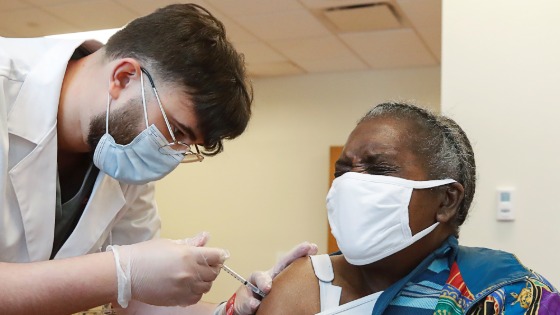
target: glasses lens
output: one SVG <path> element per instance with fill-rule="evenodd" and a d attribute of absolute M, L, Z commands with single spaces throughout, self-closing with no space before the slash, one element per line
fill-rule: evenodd
<path fill-rule="evenodd" d="M 188 154 L 192 152 L 192 151 L 189 145 L 179 142 L 174 142 L 176 143 L 171 143 L 167 145 L 167 146 L 176 151 L 183 154 Z"/>
<path fill-rule="evenodd" d="M 163 147 L 168 147 L 172 149 L 176 152 L 180 153 L 184 155 L 184 157 L 181 163 L 202 162 L 204 158 L 199 149 L 197 145 L 193 145 L 195 149 L 194 153 L 190 145 L 185 144 L 181 142 L 177 142 L 175 143 L 170 143 Z M 160 153 L 161 152 L 165 154 L 170 154 L 169 152 L 160 149 Z"/>
<path fill-rule="evenodd" d="M 194 153 L 190 152 L 192 153 L 187 153 L 184 157 L 184 159 L 180 162 L 183 163 L 202 162 L 202 160 L 205 158 L 202 155 Z"/>

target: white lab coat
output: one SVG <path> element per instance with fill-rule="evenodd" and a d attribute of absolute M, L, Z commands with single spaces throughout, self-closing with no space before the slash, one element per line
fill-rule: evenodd
<path fill-rule="evenodd" d="M 67 63 L 75 49 L 82 44 L 82 40 L 38 39 L 9 39 L 0 37 L 0 262 L 28 262 L 48 260 L 51 254 L 54 236 L 57 160 L 57 112 L 61 86 Z M 104 250 L 110 241 L 114 244 L 129 244 L 153 238 L 159 235 L 160 223 L 154 199 L 154 184 L 142 185 L 129 185 L 121 183 L 99 171 L 89 202 L 74 231 L 56 255 L 55 259 L 71 257 Z"/>

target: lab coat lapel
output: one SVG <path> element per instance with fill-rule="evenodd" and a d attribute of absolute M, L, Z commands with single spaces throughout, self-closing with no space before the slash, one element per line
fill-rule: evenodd
<path fill-rule="evenodd" d="M 100 171 L 89 200 L 79 221 L 73 232 L 54 258 L 56 259 L 66 258 L 89 253 L 98 249 L 93 247 L 98 243 L 103 234 L 112 224 L 115 217 L 125 204 L 125 198 L 120 183 L 114 179 Z"/>
<path fill-rule="evenodd" d="M 19 204 L 24 228 L 28 253 L 30 261 L 46 260 L 50 257 L 54 235 L 57 161 L 57 134 L 56 123 L 61 86 L 67 63 L 73 51 L 70 47 L 78 47 L 81 41 L 69 41 L 64 44 L 45 47 L 46 51 L 27 76 L 8 116 L 8 132 L 36 144 L 35 148 L 8 172 Z"/>
<path fill-rule="evenodd" d="M 52 249 L 54 234 L 56 191 L 56 169 L 57 165 L 56 126 L 34 150 L 8 172 L 18 201 L 23 223 L 29 258 L 30 262 L 48 259 Z"/>

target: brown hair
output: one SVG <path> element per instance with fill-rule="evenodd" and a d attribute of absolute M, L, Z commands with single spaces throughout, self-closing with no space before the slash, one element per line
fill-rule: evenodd
<path fill-rule="evenodd" d="M 134 20 L 108 40 L 105 50 L 106 56 L 112 59 L 130 57 L 137 59 L 155 76 L 168 82 L 179 83 L 193 102 L 199 125 L 203 138 L 206 155 L 215 155 L 223 150 L 222 139 L 232 139 L 240 135 L 245 129 L 251 116 L 252 88 L 246 77 L 243 55 L 237 53 L 233 46 L 227 39 L 224 25 L 204 8 L 194 4 L 174 4 L 159 9 L 148 15 Z"/>

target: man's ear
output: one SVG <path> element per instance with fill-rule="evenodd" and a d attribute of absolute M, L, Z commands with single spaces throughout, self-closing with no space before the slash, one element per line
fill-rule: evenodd
<path fill-rule="evenodd" d="M 455 182 L 456 183 L 449 184 L 441 188 L 442 190 L 442 197 L 441 201 L 440 206 L 437 212 L 437 221 L 443 223 L 449 223 L 456 216 L 459 207 L 464 197 L 464 190 L 463 186 L 459 183 Z"/>
<path fill-rule="evenodd" d="M 113 99 L 117 99 L 121 94 L 125 88 L 129 86 L 135 80 L 139 80 L 140 78 L 141 68 L 140 64 L 136 59 L 130 58 L 123 58 L 114 63 L 111 73 L 110 84 L 109 89 L 109 93 Z"/>

